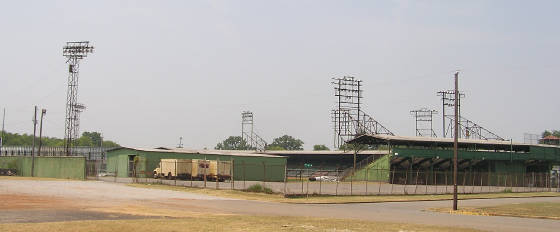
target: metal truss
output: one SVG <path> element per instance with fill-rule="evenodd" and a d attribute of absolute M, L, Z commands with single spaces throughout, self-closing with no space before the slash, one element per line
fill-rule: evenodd
<path fill-rule="evenodd" d="M 422 109 L 414 110 L 410 111 L 415 120 L 415 130 L 416 136 L 431 137 L 438 137 L 433 129 L 433 115 L 439 113 L 435 110 L 431 110 L 426 108 L 420 108 Z"/>
<path fill-rule="evenodd" d="M 79 67 L 79 61 L 87 56 L 88 54 L 93 52 L 94 47 L 89 45 L 89 41 L 84 41 L 82 42 L 67 42 L 63 49 L 63 56 L 67 58 L 67 62 L 69 65 L 68 83 L 66 107 L 65 128 L 65 147 L 67 155 L 72 155 L 72 148 L 74 145 L 74 141 L 79 137 L 79 117 L 81 112 L 85 109 L 85 105 L 77 103 L 78 93 Z"/>
<path fill-rule="evenodd" d="M 361 109 L 362 99 L 363 98 L 362 81 L 350 76 L 345 76 L 341 78 L 333 78 L 332 84 L 334 85 L 335 95 L 337 99 L 335 109 L 331 111 L 331 116 L 333 124 L 334 134 L 333 142 L 335 148 L 339 148 L 349 140 L 364 134 L 387 134 L 394 135 L 393 133 L 380 123 Z"/>
<path fill-rule="evenodd" d="M 266 149 L 267 143 L 264 139 L 254 132 L 254 116 L 252 112 L 248 111 L 244 111 L 243 113 L 242 111 L 242 134 L 241 132 L 242 139 L 248 143 L 250 147 L 250 149 L 254 149 L 258 151 L 263 151 Z"/>

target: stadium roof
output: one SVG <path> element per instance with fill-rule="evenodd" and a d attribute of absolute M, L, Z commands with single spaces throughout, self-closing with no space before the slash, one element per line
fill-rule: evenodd
<path fill-rule="evenodd" d="M 418 137 L 406 136 L 398 136 L 379 134 L 368 134 L 359 136 L 349 141 L 348 143 L 354 143 L 376 145 L 386 144 L 410 146 L 431 147 L 453 147 L 453 138 Z M 491 150 L 498 150 L 529 151 L 531 145 L 529 144 L 515 143 L 510 141 L 492 140 L 462 139 L 458 139 L 458 144 L 460 148 Z"/>
<path fill-rule="evenodd" d="M 111 149 L 111 151 L 115 150 L 124 149 L 128 149 L 137 151 L 154 152 L 171 153 L 194 154 L 220 155 L 237 156 L 260 157 L 283 157 L 281 156 L 273 155 L 269 154 L 265 154 L 258 152 L 253 151 L 223 150 L 198 150 L 178 148 L 168 148 L 164 147 L 152 148 L 142 148 L 122 147 L 118 147 L 120 148 Z"/>

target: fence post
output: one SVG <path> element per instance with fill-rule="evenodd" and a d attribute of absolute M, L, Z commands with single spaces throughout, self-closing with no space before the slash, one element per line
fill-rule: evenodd
<path fill-rule="evenodd" d="M 288 194 L 287 193 L 287 183 L 288 179 L 287 172 L 287 163 L 283 166 L 285 167 L 284 184 L 284 195 Z"/>
<path fill-rule="evenodd" d="M 377 183 L 378 181 L 378 191 L 377 195 L 380 195 L 381 183 L 381 182 L 378 178 Z M 379 169 L 376 169 L 377 174 L 377 178 L 378 177 L 382 176 L 379 174 Z"/>
<path fill-rule="evenodd" d="M 231 184 L 230 182 L 231 188 L 232 190 L 235 189 L 235 180 L 234 176 L 235 172 L 234 174 L 235 165 L 234 165 L 235 163 L 232 157 L 230 157 L 230 180 Z"/>
<path fill-rule="evenodd" d="M 549 171 L 546 175 L 547 175 L 547 182 L 548 188 L 548 192 L 549 192 L 553 191 L 551 189 L 551 176 Z"/>
<path fill-rule="evenodd" d="M 395 170 L 392 170 L 392 172 L 390 168 L 389 170 L 391 173 L 391 181 L 390 179 L 391 185 L 391 189 L 390 193 L 392 196 L 394 183 L 394 178 Z"/>
<path fill-rule="evenodd" d="M 246 189 L 246 166 L 245 161 L 242 161 L 243 171 L 243 189 Z"/>
<path fill-rule="evenodd" d="M 204 169 L 204 177 L 203 175 L 204 183 L 204 188 L 208 187 L 207 186 L 207 171 L 209 167 L 209 163 L 205 154 L 204 159 L 204 165 L 203 163 Z"/>
<path fill-rule="evenodd" d="M 472 168 L 472 166 L 470 170 L 469 169 L 471 181 L 472 183 L 471 194 L 474 193 L 475 185 L 475 181 L 476 173 L 473 173 Z"/>
<path fill-rule="evenodd" d="M 302 178 L 303 174 L 303 169 L 300 169 L 300 173 L 301 189 L 301 194 L 305 193 L 304 192 L 304 187 L 303 176 Z"/>
<path fill-rule="evenodd" d="M 428 175 L 429 177 L 428 172 L 427 170 L 424 171 L 425 179 L 425 193 L 423 194 L 428 194 Z"/>
<path fill-rule="evenodd" d="M 365 195 L 368 195 L 368 182 L 369 178 L 368 178 L 369 176 L 368 175 L 369 167 L 366 168 L 365 176 L 366 178 L 365 177 L 366 182 L 365 191 Z"/>
<path fill-rule="evenodd" d="M 515 175 L 515 187 L 518 187 L 518 174 L 517 173 L 513 174 Z M 512 192 L 514 192 L 516 191 L 513 191 L 513 187 L 512 190 Z"/>
<path fill-rule="evenodd" d="M 435 172 L 434 170 L 434 180 L 435 190 L 435 194 L 438 194 L 438 190 L 437 177 L 437 168 Z"/>
<path fill-rule="evenodd" d="M 418 185 L 418 179 L 420 166 L 419 168 L 418 166 L 417 170 L 415 182 L 415 185 L 414 194 L 416 194 Z"/>
<path fill-rule="evenodd" d="M 310 182 L 307 178 L 306 191 L 306 196 L 308 199 L 309 195 L 309 182 Z"/>
<path fill-rule="evenodd" d="M 478 193 L 482 193 L 483 191 L 483 186 L 482 188 L 483 184 L 483 175 L 480 171 L 479 173 L 480 183 L 480 192 Z"/>
<path fill-rule="evenodd" d="M 560 192 L 560 170 L 558 170 L 556 171 L 557 177 L 557 192 Z"/>
<path fill-rule="evenodd" d="M 560 192 L 560 170 L 558 170 L 556 171 L 557 177 L 557 192 Z"/>
<path fill-rule="evenodd" d="M 320 175 L 319 178 L 319 186 L 320 184 L 319 188 L 320 186 L 319 191 L 319 195 L 323 194 L 322 193 L 322 176 L 324 175 Z M 319 169 L 319 173 L 321 174 L 323 173 L 322 169 Z"/>
<path fill-rule="evenodd" d="M 336 183 L 335 194 L 336 197 L 338 194 L 338 186 L 340 181 L 339 176 L 339 171 L 337 167 L 336 172 L 336 177 L 337 175 L 336 179 Z"/>
<path fill-rule="evenodd" d="M 532 192 L 533 185 L 535 185 L 533 180 L 535 179 L 535 172 L 533 172 L 529 175 L 532 175 L 528 178 L 531 178 L 530 181 L 526 181 L 531 183 L 527 183 L 528 186 L 529 184 L 529 192 Z"/>
<path fill-rule="evenodd" d="M 178 160 L 176 158 L 174 161 L 175 164 L 174 181 L 175 186 L 177 186 L 177 176 L 178 178 L 177 164 Z"/>
<path fill-rule="evenodd" d="M 193 185 L 193 161 L 191 158 L 189 162 L 190 162 L 190 186 L 192 189 Z M 198 162 L 197 165 L 198 166 Z M 197 168 L 198 171 L 198 167 Z"/>
<path fill-rule="evenodd" d="M 448 177 L 447 179 L 448 172 L 446 169 L 444 174 L 445 176 L 445 194 L 447 194 L 448 186 Z"/>
<path fill-rule="evenodd" d="M 350 188 L 350 192 L 351 194 L 349 195 L 353 195 L 353 178 L 355 173 L 353 171 L 352 177 L 351 175 Z"/>
<path fill-rule="evenodd" d="M 219 167 L 220 165 L 219 156 L 216 156 L 216 178 L 215 176 L 216 180 L 216 189 L 219 189 L 219 185 L 220 171 L 219 173 L 220 169 Z"/>
<path fill-rule="evenodd" d="M 405 194 L 406 196 L 407 192 L 406 188 L 407 186 L 408 180 L 408 176 L 409 170 L 407 166 L 407 169 L 405 175 L 405 180 L 403 188 L 403 194 Z M 411 165 L 407 165 L 409 166 Z"/>
<path fill-rule="evenodd" d="M 266 187 L 266 165 L 264 161 L 262 161 L 263 167 L 263 187 Z"/>

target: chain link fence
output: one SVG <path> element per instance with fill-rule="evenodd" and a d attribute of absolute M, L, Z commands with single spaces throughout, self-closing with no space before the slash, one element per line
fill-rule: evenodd
<path fill-rule="evenodd" d="M 104 160 L 88 161 L 86 166 L 88 178 L 106 181 L 130 183 L 147 183 L 189 187 L 243 190 L 257 184 L 270 189 L 275 192 L 287 195 L 397 195 L 422 194 L 451 194 L 453 190 L 453 171 L 400 170 L 382 169 L 362 169 L 354 175 L 343 170 L 335 169 L 288 169 L 283 165 L 275 165 L 263 163 L 251 163 L 215 160 L 196 160 L 162 159 L 152 171 L 138 171 L 141 165 L 146 165 L 131 160 L 126 170 L 122 169 L 107 170 L 107 165 Z M 508 192 L 560 192 L 560 175 L 558 171 L 547 172 L 509 173 L 466 171 L 459 171 L 458 176 L 458 192 L 462 194 Z M 119 172 L 127 172 L 125 177 L 119 177 Z"/>

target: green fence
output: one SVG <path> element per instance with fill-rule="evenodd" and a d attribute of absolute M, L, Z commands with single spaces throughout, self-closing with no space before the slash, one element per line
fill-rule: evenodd
<path fill-rule="evenodd" d="M 33 162 L 33 157 L 23 156 L 0 156 L 0 169 L 15 169 L 18 176 L 29 176 L 53 178 L 72 179 L 79 179 L 81 180 L 85 179 L 85 173 L 86 161 L 85 157 L 35 157 Z M 33 176 L 31 174 L 33 168 Z"/>

